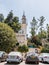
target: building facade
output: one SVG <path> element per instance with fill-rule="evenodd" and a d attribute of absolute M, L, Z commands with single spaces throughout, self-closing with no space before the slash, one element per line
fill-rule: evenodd
<path fill-rule="evenodd" d="M 23 44 L 27 45 L 27 25 L 25 13 L 24 12 L 22 17 L 21 24 L 21 29 L 17 34 L 16 32 L 16 37 L 19 44 L 20 45 L 25 45 Z"/>

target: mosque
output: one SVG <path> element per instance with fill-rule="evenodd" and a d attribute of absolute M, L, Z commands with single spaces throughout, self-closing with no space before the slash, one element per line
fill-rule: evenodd
<path fill-rule="evenodd" d="M 17 42 L 18 40 L 19 45 L 25 45 L 23 44 L 27 45 L 27 25 L 25 13 L 24 11 L 23 14 L 21 22 L 21 30 L 17 33 L 16 34 Z"/>

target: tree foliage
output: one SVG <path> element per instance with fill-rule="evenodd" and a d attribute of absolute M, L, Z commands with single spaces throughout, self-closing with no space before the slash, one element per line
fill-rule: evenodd
<path fill-rule="evenodd" d="M 42 16 L 37 20 L 39 21 L 39 25 L 41 33 L 41 37 L 42 39 L 42 34 L 43 24 L 45 20 L 45 18 L 46 17 Z"/>
<path fill-rule="evenodd" d="M 47 37 L 49 41 L 49 25 L 47 23 Z"/>
<path fill-rule="evenodd" d="M 11 26 L 14 31 L 17 32 L 21 29 L 21 24 L 19 23 L 19 19 L 16 15 L 14 18 L 13 13 L 14 12 L 10 11 L 7 17 L 4 22 L 8 24 L 10 26 Z"/>
<path fill-rule="evenodd" d="M 47 34 L 45 30 L 42 30 L 42 34 L 41 34 L 41 30 L 38 34 L 39 39 L 41 39 L 41 37 L 42 35 L 42 38 L 46 38 L 46 34 Z"/>
<path fill-rule="evenodd" d="M 40 21 L 39 26 L 43 26 L 44 20 L 45 22 L 45 18 L 46 17 L 42 16 L 38 19 L 39 23 Z"/>
<path fill-rule="evenodd" d="M 4 23 L 1 23 L 0 21 L 0 50 L 8 52 L 12 50 L 16 44 L 17 40 L 16 42 L 16 36 L 14 32 L 11 28 L 11 27 Z"/>
<path fill-rule="evenodd" d="M 43 53 L 49 53 L 49 44 L 44 44 L 44 45 L 41 51 Z"/>
<path fill-rule="evenodd" d="M 34 36 L 33 38 L 32 36 L 31 42 L 37 45 L 38 46 L 42 45 L 42 44 L 38 36 Z"/>
<path fill-rule="evenodd" d="M 12 10 L 11 10 L 8 15 L 4 22 L 8 24 L 9 26 L 11 22 L 12 24 L 13 14 Z"/>
<path fill-rule="evenodd" d="M 33 19 L 31 23 L 31 35 L 34 36 L 36 32 L 37 28 L 37 22 L 34 16 Z"/>
<path fill-rule="evenodd" d="M 3 22 L 4 21 L 4 17 L 3 14 L 0 14 L 0 22 Z"/>
<path fill-rule="evenodd" d="M 10 25 L 15 32 L 18 32 L 21 28 L 21 24 L 19 22 L 19 18 L 17 17 L 13 17 L 12 21 L 13 21 Z"/>
<path fill-rule="evenodd" d="M 19 52 L 27 52 L 28 51 L 28 47 L 25 45 L 21 46 L 19 46 L 18 49 Z"/>

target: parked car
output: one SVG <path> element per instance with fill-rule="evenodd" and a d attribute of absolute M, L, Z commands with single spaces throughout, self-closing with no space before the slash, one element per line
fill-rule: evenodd
<path fill-rule="evenodd" d="M 0 51 L 0 62 L 3 61 L 5 61 L 7 58 L 7 53 L 3 51 Z"/>
<path fill-rule="evenodd" d="M 29 52 L 25 55 L 26 59 L 25 62 L 26 64 L 31 63 L 39 64 L 38 54 L 37 53 Z"/>
<path fill-rule="evenodd" d="M 44 62 L 48 62 L 49 64 L 49 53 L 41 53 L 39 56 L 39 61 Z"/>
<path fill-rule="evenodd" d="M 13 52 L 15 51 L 11 52 L 8 54 L 7 63 L 13 62 L 18 63 L 22 62 L 23 61 L 23 57 L 21 53 L 19 52 Z"/>

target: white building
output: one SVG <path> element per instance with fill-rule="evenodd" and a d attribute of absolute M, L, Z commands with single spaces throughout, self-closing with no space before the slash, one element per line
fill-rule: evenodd
<path fill-rule="evenodd" d="M 23 44 L 27 45 L 27 25 L 25 13 L 23 13 L 21 24 L 21 29 L 18 34 L 17 32 L 16 35 L 17 40 L 20 44 L 21 45 L 25 45 Z"/>

